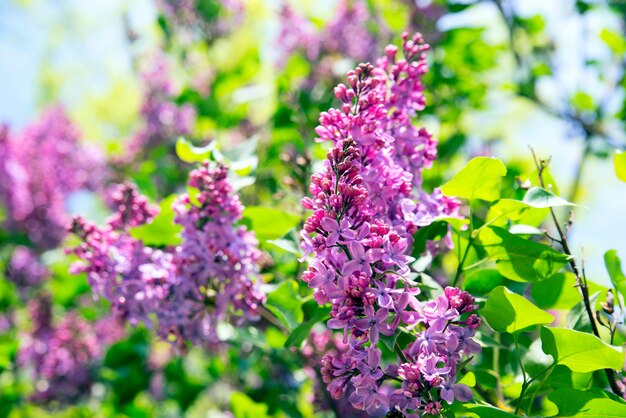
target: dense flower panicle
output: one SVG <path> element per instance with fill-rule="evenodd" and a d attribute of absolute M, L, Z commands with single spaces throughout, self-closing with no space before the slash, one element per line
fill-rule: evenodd
<path fill-rule="evenodd" d="M 37 122 L 25 128 L 21 135 L 11 135 L 6 127 L 0 129 L 0 147 L 3 157 L 0 163 L 0 174 L 4 177 L 0 189 L 0 199 L 8 212 L 6 222 L 9 229 L 27 234 L 30 240 L 37 246 L 43 249 L 53 248 L 60 242 L 65 232 L 64 228 L 67 221 L 66 206 L 66 199 L 70 193 L 86 188 L 96 189 L 105 176 L 104 158 L 97 150 L 80 143 L 78 130 L 59 106 L 45 112 Z"/>
<path fill-rule="evenodd" d="M 105 227 L 97 227 L 79 218 L 73 222 L 72 231 L 83 239 L 83 243 L 72 251 L 82 260 L 73 267 L 75 272 L 85 272 L 95 294 L 110 300 L 116 313 L 134 324 L 141 321 L 155 328 L 163 338 L 176 341 L 181 346 L 186 342 L 207 345 L 218 345 L 217 324 L 225 320 L 258 319 L 259 309 L 265 297 L 256 286 L 260 254 L 254 234 L 243 227 L 237 227 L 243 208 L 227 177 L 227 168 L 222 165 L 212 168 L 206 163 L 190 174 L 189 186 L 197 190 L 197 196 L 182 195 L 174 202 L 175 222 L 182 226 L 182 244 L 174 248 L 162 250 L 149 247 L 129 234 L 128 228 L 150 222 L 156 212 L 131 184 L 122 185 L 115 193 L 112 201 L 116 203 L 117 208 Z"/>
<path fill-rule="evenodd" d="M 398 50 L 392 46 L 386 48 L 385 55 L 376 65 L 362 64 L 348 74 L 349 87 L 341 84 L 333 91 L 343 106 L 320 114 L 320 125 L 316 130 L 318 141 L 332 141 L 334 146 L 328 151 L 323 170 L 311 176 L 311 197 L 303 199 L 303 207 L 313 211 L 301 232 L 304 255 L 313 255 L 303 279 L 314 289 L 314 298 L 321 304 L 331 302 L 331 316 L 328 327 L 342 330 L 350 349 L 344 354 L 327 356 L 322 362 L 322 372 L 332 397 L 343 397 L 348 386 L 355 386 L 348 398 L 353 406 L 371 413 L 382 408 L 418 414 L 441 409 L 441 400 L 451 404 L 455 399 L 468 400 L 471 393 L 467 387 L 455 384 L 457 366 L 463 356 L 480 350 L 472 337 L 481 320 L 473 313 L 476 308 L 470 295 L 455 288 L 448 288 L 435 300 L 424 302 L 418 300 L 419 290 L 416 283 L 409 279 L 413 233 L 441 216 L 458 216 L 459 201 L 445 197 L 438 191 L 429 194 L 422 189 L 421 173 L 436 157 L 436 143 L 426 131 L 413 127 L 411 120 L 424 106 L 422 76 L 426 71 L 423 42 L 419 34 L 411 38 L 404 34 L 403 58 L 397 58 Z M 398 347 L 402 352 L 397 364 L 383 365 L 378 344 L 381 337 L 395 334 L 400 328 L 414 336 L 415 341 L 406 347 Z M 402 382 L 395 386 L 382 383 L 389 379 Z"/>
<path fill-rule="evenodd" d="M 172 143 L 178 136 L 190 134 L 195 123 L 195 109 L 190 105 L 179 105 L 175 103 L 176 92 L 169 76 L 170 72 L 167 61 L 160 55 L 150 61 L 150 66 L 141 74 L 145 90 L 141 110 L 141 115 L 144 125 L 130 141 L 126 157 L 129 161 L 148 149 L 152 149 L 161 145 Z"/>
<path fill-rule="evenodd" d="M 29 308 L 33 329 L 21 345 L 18 357 L 21 364 L 29 368 L 34 375 L 35 390 L 31 397 L 34 401 L 44 403 L 53 400 L 64 402 L 73 402 L 81 396 L 89 394 L 93 382 L 91 371 L 94 365 L 101 357 L 106 346 L 116 341 L 111 334 L 107 340 L 100 340 L 91 325 L 75 313 L 70 312 L 55 326 L 52 320 L 51 305 L 49 296 L 41 296 L 29 302 Z M 114 337 L 122 337 L 119 333 Z"/>
<path fill-rule="evenodd" d="M 318 60 L 324 55 L 336 55 L 357 61 L 372 59 L 376 48 L 376 41 L 367 28 L 367 23 L 372 17 L 364 0 L 340 0 L 332 19 L 322 29 L 318 29 L 307 19 L 300 15 L 287 4 L 283 5 L 279 13 L 280 29 L 278 39 L 280 54 L 276 64 L 282 68 L 291 55 L 297 51 L 302 51 L 309 60 Z"/>
<path fill-rule="evenodd" d="M 141 242 L 133 238 L 128 232 L 128 228 L 150 222 L 159 209 L 148 205 L 146 198 L 138 193 L 134 185 L 125 183 L 113 191 L 111 200 L 117 204 L 116 211 L 108 218 L 106 227 L 98 227 L 77 216 L 73 221 L 70 230 L 84 241 L 71 251 L 84 262 L 72 265 L 72 273 L 85 272 L 95 294 L 103 297 L 110 301 L 115 312 L 134 324 L 140 321 L 149 321 L 149 314 L 155 310 L 159 300 L 166 296 L 169 284 L 166 280 L 172 267 L 170 254 L 144 246 Z"/>
<path fill-rule="evenodd" d="M 235 318 L 237 322 L 244 318 L 258 320 L 259 310 L 266 297 L 255 285 L 258 278 L 258 263 L 261 256 L 254 233 L 241 226 L 235 226 L 242 216 L 243 208 L 238 196 L 233 191 L 227 176 L 227 168 L 219 163 L 214 169 L 206 162 L 190 174 L 189 186 L 198 190 L 196 205 L 188 194 L 180 196 L 173 207 L 176 213 L 175 222 L 183 227 L 183 242 L 176 250 L 174 260 L 180 280 L 173 289 L 174 301 L 169 312 L 176 312 L 177 318 L 165 330 L 185 340 L 213 343 L 219 342 L 216 325 L 228 316 Z M 184 322 L 180 322 L 181 318 L 189 318 Z"/>
<path fill-rule="evenodd" d="M 50 274 L 46 267 L 42 265 L 36 253 L 27 247 L 23 246 L 17 246 L 14 250 L 6 270 L 6 277 L 14 283 L 22 291 L 37 285 L 46 279 Z"/>

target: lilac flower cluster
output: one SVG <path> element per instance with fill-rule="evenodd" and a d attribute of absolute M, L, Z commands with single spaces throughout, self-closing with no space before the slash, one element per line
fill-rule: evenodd
<path fill-rule="evenodd" d="M 33 244 L 42 249 L 54 248 L 64 237 L 67 216 L 65 207 L 67 198 L 70 193 L 86 188 L 95 188 L 101 183 L 105 173 L 103 156 L 97 150 L 80 143 L 78 129 L 68 118 L 62 108 L 56 107 L 45 112 L 39 121 L 25 128 L 21 135 L 11 135 L 6 126 L 0 129 L 0 149 L 3 157 L 0 163 L 0 174 L 3 179 L 0 188 L 0 200 L 6 209 L 7 215 L 6 223 L 8 228 L 15 232 L 25 233 Z"/>
<path fill-rule="evenodd" d="M 278 59 L 277 66 L 282 67 L 290 56 L 297 51 L 303 51 L 307 59 L 317 61 L 323 56 L 336 55 L 357 61 L 370 59 L 374 56 L 376 45 L 375 39 L 367 28 L 367 24 L 372 18 L 365 1 L 359 0 L 340 0 L 332 19 L 328 22 L 324 28 L 319 30 L 306 18 L 298 14 L 287 4 L 283 5 L 279 15 L 280 21 L 280 30 L 278 38 L 281 54 Z"/>
<path fill-rule="evenodd" d="M 167 62 L 163 56 L 156 56 L 150 63 L 149 68 L 142 72 L 142 77 L 145 91 L 141 111 L 141 115 L 144 125 L 132 138 L 127 151 L 126 159 L 132 160 L 145 151 L 164 144 L 172 143 L 178 136 L 190 134 L 195 123 L 195 109 L 190 105 L 184 105 L 180 106 L 174 102 L 176 92 L 169 77 L 170 73 Z"/>
<path fill-rule="evenodd" d="M 322 373 L 332 397 L 342 397 L 350 383 L 356 390 L 348 397 L 353 406 L 371 413 L 382 407 L 413 414 L 440 413 L 441 401 L 466 400 L 472 395 L 468 387 L 455 384 L 457 368 L 462 356 L 481 350 L 472 338 L 480 320 L 474 312 L 476 306 L 470 295 L 455 288 L 446 288 L 444 294 L 428 302 L 418 300 L 419 290 L 416 283 L 409 278 L 413 233 L 441 216 L 458 216 L 459 202 L 436 191 L 430 194 L 423 191 L 421 173 L 436 157 L 436 142 L 425 130 L 415 128 L 410 121 L 424 106 L 422 78 L 427 69 L 423 52 L 427 49 L 419 34 L 412 37 L 403 34 L 403 58 L 398 58 L 398 49 L 390 45 L 376 65 L 362 64 L 348 74 L 349 87 L 341 84 L 333 91 L 343 106 L 321 114 L 317 141 L 331 140 L 334 146 L 328 151 L 323 170 L 311 176 L 311 198 L 303 198 L 303 207 L 314 211 L 302 230 L 302 246 L 306 255 L 313 254 L 303 278 L 314 290 L 314 298 L 319 304 L 331 303 L 330 328 L 342 329 L 350 349 L 343 355 L 329 355 L 322 360 Z M 399 333 L 409 334 L 413 341 L 404 348 L 396 344 L 397 363 L 381 364 L 380 335 L 391 336 Z M 395 385 L 391 393 L 386 382 Z"/>
<path fill-rule="evenodd" d="M 30 301 L 29 308 L 33 330 L 26 338 L 20 349 L 18 357 L 21 364 L 30 368 L 34 374 L 35 390 L 31 397 L 34 401 L 44 403 L 54 400 L 64 402 L 72 402 L 83 395 L 89 394 L 92 383 L 91 369 L 96 361 L 101 357 L 104 348 L 90 324 L 74 313 L 68 313 L 57 326 L 53 325 L 50 298 L 46 296 L 42 296 Z"/>
<path fill-rule="evenodd" d="M 204 16 L 200 0 L 157 0 L 157 5 L 159 9 L 167 19 L 171 28 L 176 30 L 182 37 L 183 42 L 193 39 L 198 36 L 202 36 L 206 37 L 207 35 L 220 36 L 230 32 L 239 24 L 242 22 L 244 13 L 244 6 L 241 0 L 223 0 L 219 2 L 215 2 L 219 9 L 218 16 Z"/>
<path fill-rule="evenodd" d="M 74 220 L 72 231 L 83 239 L 83 243 L 71 251 L 82 260 L 74 266 L 73 272 L 86 272 L 94 293 L 109 300 L 117 313 L 135 325 L 139 320 L 155 328 L 162 337 L 183 346 L 185 342 L 208 345 L 218 344 L 217 324 L 229 318 L 239 324 L 244 318 L 256 320 L 265 297 L 258 289 L 255 282 L 258 275 L 257 264 L 261 256 L 253 233 L 235 225 L 241 218 L 243 208 L 227 177 L 227 168 L 222 165 L 212 168 L 207 163 L 190 174 L 189 185 L 198 195 L 181 195 L 174 204 L 175 222 L 182 226 L 182 245 L 164 250 L 149 247 L 130 235 L 129 228 L 150 222 L 156 212 L 131 184 L 122 185 L 116 194 L 117 210 L 109 219 L 105 227 L 97 227 L 79 218 Z"/>
<path fill-rule="evenodd" d="M 37 285 L 45 280 L 50 274 L 46 267 L 42 265 L 36 253 L 28 247 L 22 246 L 17 246 L 14 250 L 8 264 L 6 271 L 6 277 L 15 284 L 20 292 Z"/>

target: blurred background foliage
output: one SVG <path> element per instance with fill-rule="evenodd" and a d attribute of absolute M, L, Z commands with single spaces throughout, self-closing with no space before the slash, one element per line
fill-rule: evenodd
<path fill-rule="evenodd" d="M 129 177 L 155 202 L 182 191 L 196 155 L 219 155 L 231 162 L 246 210 L 243 221 L 255 230 L 268 259 L 263 272 L 267 283 L 281 286 L 280 297 L 299 301 L 296 308 L 275 302 L 275 308 L 296 323 L 316 315 L 303 285 L 293 281 L 300 272 L 296 232 L 304 216 L 299 204 L 307 189 L 309 176 L 325 155 L 324 146 L 312 142 L 319 113 L 334 105 L 332 89 L 357 62 L 373 56 L 348 56 L 330 48 L 323 49 L 312 59 L 304 44 L 286 48 L 281 32 L 282 2 L 257 0 L 235 1 L 197 0 L 192 16 L 180 15 L 150 1 L 11 0 L 0 2 L 0 119 L 17 132 L 38 116 L 42 108 L 61 103 L 81 131 L 81 139 L 104 150 L 115 182 Z M 588 277 L 603 286 L 608 283 L 600 255 L 610 248 L 624 249 L 626 225 L 606 219 L 619 219 L 626 210 L 626 196 L 611 163 L 616 152 L 626 149 L 626 35 L 626 3 L 619 0 L 564 0 L 556 2 L 517 0 L 450 1 L 366 0 L 369 15 L 362 26 L 375 40 L 374 55 L 405 30 L 420 30 L 430 45 L 430 71 L 425 79 L 427 106 L 417 122 L 428 127 L 439 140 L 439 162 L 426 173 L 426 190 L 438 186 L 474 155 L 499 155 L 509 166 L 502 196 L 515 197 L 517 182 L 534 169 L 528 145 L 552 157 L 552 170 L 562 195 L 582 205 L 575 210 L 574 252 L 584 252 Z M 91 372 L 94 383 L 81 401 L 72 405 L 56 401 L 40 404 L 28 401 L 35 382 L 19 367 L 18 346 L 32 325 L 25 306 L 35 293 L 21 294 L 11 281 L 0 279 L 0 416 L 22 417 L 41 416 L 178 416 L 293 417 L 334 416 L 332 408 L 320 411 L 309 401 L 315 391 L 311 378 L 301 369 L 305 360 L 298 350 L 282 351 L 286 336 L 274 326 L 223 331 L 232 334 L 233 348 L 209 355 L 193 348 L 183 358 L 143 329 L 124 330 L 126 336 L 108 346 Z M 157 61 L 164 63 L 171 89 L 168 99 L 177 106 L 192 108 L 196 116 L 189 132 L 169 131 L 164 139 L 128 158 L 128 148 L 148 124 L 145 108 L 151 81 L 144 73 Z M 52 277 L 35 291 L 51 294 L 53 317 L 61 319 L 69 310 L 92 322 L 106 314 L 106 302 L 93 300 L 86 279 L 68 274 L 71 258 L 58 248 L 39 252 Z M 323 32 L 336 13 L 337 1 L 288 2 L 315 30 Z M 68 198 L 68 211 L 102 221 L 108 212 L 99 193 L 81 191 Z M 0 237 L 0 270 L 4 270 L 16 245 L 30 245 L 28 238 L 4 230 Z M 163 246 L 177 231 L 135 231 L 145 240 Z M 451 274 L 450 262 L 444 257 L 436 262 L 441 275 Z M 481 280 L 467 278 L 466 285 L 481 293 Z M 179 133 L 188 141 L 177 144 Z"/>

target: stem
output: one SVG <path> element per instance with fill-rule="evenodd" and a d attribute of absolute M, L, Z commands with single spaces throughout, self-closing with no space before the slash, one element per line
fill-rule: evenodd
<path fill-rule="evenodd" d="M 526 391 L 530 383 L 527 379 L 527 374 L 523 365 L 522 359 L 519 346 L 518 338 L 518 334 L 514 334 L 514 343 L 519 364 L 520 368 L 522 372 L 523 379 L 523 383 L 521 391 L 518 400 L 515 410 L 515 414 L 518 414 Z"/>
<path fill-rule="evenodd" d="M 278 328 L 279 329 L 285 334 L 289 335 L 290 333 L 289 329 L 268 310 L 263 306 L 261 306 L 259 310 L 260 315 L 271 324 Z"/>
<path fill-rule="evenodd" d="M 494 346 L 493 350 L 493 369 L 495 374 L 496 380 L 496 395 L 498 399 L 500 405 L 504 404 L 504 402 L 500 382 L 501 381 L 500 374 L 500 370 L 499 366 L 500 362 L 500 348 L 501 340 L 500 335 L 501 334 L 497 333 L 493 335 L 496 342 L 498 344 Z"/>
<path fill-rule="evenodd" d="M 562 247 L 564 253 L 570 257 L 569 264 L 576 277 L 577 287 L 584 303 L 585 309 L 591 325 L 593 333 L 596 337 L 600 339 L 600 335 L 598 329 L 590 302 L 588 290 L 585 278 L 581 274 L 571 250 L 568 244 L 567 238 L 556 216 L 554 209 L 550 206 L 550 213 L 559 236 L 558 240 Z M 610 386 L 613 392 L 621 398 L 623 395 L 616 382 L 615 374 L 614 370 L 608 369 L 604 369 L 606 375 Z M 533 158 L 538 172 L 538 176 L 541 187 L 546 187 L 542 175 L 546 166 L 544 162 L 540 162 L 533 148 L 531 147 Z"/>
<path fill-rule="evenodd" d="M 396 342 L 394 346 L 394 350 L 396 353 L 401 359 L 403 363 L 407 363 L 408 361 L 401 349 L 397 342 Z"/>
<path fill-rule="evenodd" d="M 469 254 L 469 251 L 472 245 L 475 238 L 473 228 L 472 214 L 471 201 L 468 207 L 469 211 L 468 215 L 469 221 L 469 235 L 468 242 L 463 255 L 459 263 L 453 282 L 452 286 L 456 287 L 459 282 L 461 275 L 463 271 L 463 266 Z M 459 232 L 459 243 L 460 241 L 460 230 Z"/>

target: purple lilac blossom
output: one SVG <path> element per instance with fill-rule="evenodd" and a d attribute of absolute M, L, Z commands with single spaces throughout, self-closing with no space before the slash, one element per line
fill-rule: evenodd
<path fill-rule="evenodd" d="M 352 384 L 354 391 L 347 396 L 353 406 L 371 414 L 380 409 L 420 415 L 441 409 L 441 401 L 468 400 L 472 395 L 468 387 L 456 384 L 457 366 L 464 356 L 481 350 L 472 337 L 481 320 L 473 313 L 476 307 L 470 294 L 449 287 L 433 301 L 418 301 L 419 287 L 409 278 L 413 233 L 441 216 L 458 216 L 459 202 L 436 191 L 429 194 L 422 189 L 421 171 L 429 167 L 436 158 L 436 141 L 423 129 L 414 128 L 410 120 L 425 106 L 421 78 L 427 69 L 424 52 L 427 48 L 420 35 L 403 34 L 403 58 L 398 58 L 398 48 L 390 45 L 376 65 L 362 64 L 348 74 L 349 87 L 341 84 L 334 89 L 335 96 L 342 102 L 341 109 L 332 109 L 320 115 L 320 125 L 316 130 L 318 141 L 332 141 L 333 147 L 328 151 L 323 170 L 311 176 L 310 196 L 303 199 L 303 207 L 313 211 L 302 232 L 302 247 L 306 256 L 313 254 L 303 278 L 314 290 L 314 298 L 319 304 L 331 303 L 331 317 L 327 327 L 342 330 L 349 348 L 344 354 L 329 354 L 322 359 L 322 375 L 333 398 L 345 397 L 346 389 Z M 414 341 L 404 347 L 396 346 L 397 362 L 385 365 L 381 360 L 380 338 L 405 331 L 414 337 Z"/>
<path fill-rule="evenodd" d="M 242 23 L 244 16 L 244 3 L 240 0 L 223 0 L 219 2 L 215 2 L 215 6 L 219 6 L 219 10 L 217 16 L 204 16 L 200 0 L 157 0 L 156 2 L 159 9 L 168 20 L 169 27 L 175 30 L 183 42 L 190 41 L 198 37 L 217 36 L 222 36 L 231 32 Z"/>
<path fill-rule="evenodd" d="M 11 231 L 25 233 L 33 244 L 41 249 L 51 249 L 59 244 L 65 233 L 65 227 L 68 217 L 65 206 L 67 196 L 71 193 L 85 188 L 96 189 L 105 176 L 104 157 L 98 150 L 80 143 L 80 135 L 78 129 L 69 119 L 61 107 L 55 107 L 43 113 L 40 120 L 25 128 L 21 135 L 10 135 L 7 128 L 0 129 L 0 147 L 3 157 L 0 163 L 0 173 L 3 177 L 2 185 L 0 189 L 0 200 L 6 209 L 7 214 L 6 225 Z"/>
<path fill-rule="evenodd" d="M 367 23 L 372 19 L 366 2 L 361 0 L 340 0 L 331 20 L 323 28 L 317 29 L 308 19 L 298 14 L 289 4 L 284 4 L 279 13 L 280 29 L 278 40 L 280 55 L 277 61 L 277 67 L 283 67 L 291 55 L 298 51 L 302 51 L 307 59 L 319 61 L 322 56 L 336 55 L 341 58 L 348 58 L 358 62 L 364 60 L 373 59 L 376 51 L 376 40 L 367 28 Z"/>
<path fill-rule="evenodd" d="M 149 247 L 130 235 L 129 228 L 149 223 L 156 212 L 131 184 L 122 185 L 117 192 L 117 211 L 109 218 L 106 227 L 97 227 L 80 218 L 75 219 L 71 231 L 83 239 L 83 243 L 71 251 L 81 259 L 73 268 L 73 272 L 85 272 L 95 294 L 110 301 L 115 312 L 133 324 L 141 321 L 156 329 L 159 335 L 183 348 L 186 342 L 211 346 L 220 344 L 216 326 L 222 321 L 231 320 L 239 325 L 244 319 L 257 320 L 265 295 L 257 289 L 259 252 L 254 233 L 235 224 L 241 219 L 243 208 L 227 177 L 227 168 L 221 164 L 213 168 L 207 163 L 190 173 L 189 185 L 198 195 L 181 195 L 174 204 L 175 222 L 182 226 L 182 244 L 176 247 L 162 250 Z"/>
<path fill-rule="evenodd" d="M 31 397 L 35 402 L 46 403 L 53 400 L 70 403 L 76 401 L 79 397 L 89 394 L 93 382 L 91 371 L 96 361 L 100 360 L 106 345 L 113 341 L 101 342 L 89 323 L 73 312 L 67 313 L 56 327 L 52 322 L 51 304 L 49 296 L 41 296 L 29 302 L 29 309 L 33 328 L 32 333 L 27 336 L 19 351 L 18 358 L 21 364 L 30 368 L 34 374 L 35 389 Z"/>
<path fill-rule="evenodd" d="M 6 271 L 6 277 L 15 284 L 22 291 L 35 286 L 44 281 L 50 274 L 46 267 L 42 265 L 36 253 L 30 248 L 23 246 L 17 246 L 14 250 L 8 264 Z"/>
<path fill-rule="evenodd" d="M 150 67 L 141 73 L 145 91 L 141 111 L 141 115 L 144 125 L 134 136 L 131 140 L 127 151 L 126 160 L 131 161 L 147 150 L 166 144 L 173 144 L 177 137 L 191 134 L 195 121 L 195 109 L 190 105 L 179 105 L 174 102 L 176 92 L 172 83 L 169 78 L 169 68 L 166 59 L 162 56 L 156 56 L 150 63 Z"/>

